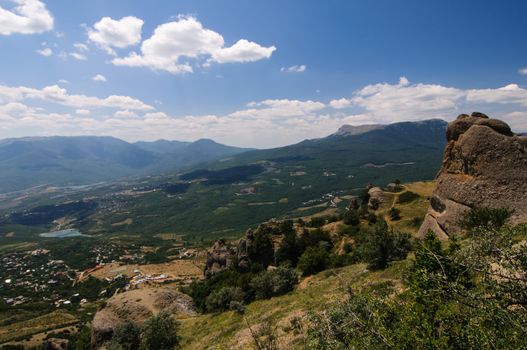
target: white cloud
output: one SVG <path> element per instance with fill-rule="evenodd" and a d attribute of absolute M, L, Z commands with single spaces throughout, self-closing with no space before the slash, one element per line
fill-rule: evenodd
<path fill-rule="evenodd" d="M 338 99 L 332 100 L 330 102 L 330 106 L 336 109 L 342 109 L 351 106 L 352 102 L 351 100 L 344 98 L 340 98 L 342 99 Z"/>
<path fill-rule="evenodd" d="M 306 71 L 307 70 L 307 66 L 305 65 L 294 65 L 290 67 L 282 67 L 281 70 L 282 72 L 295 73 L 301 73 Z"/>
<path fill-rule="evenodd" d="M 522 68 L 518 70 L 519 74 L 523 75 L 527 75 L 527 67 L 523 67 L 525 68 Z"/>
<path fill-rule="evenodd" d="M 523 106 L 527 106 L 527 89 L 523 89 L 516 84 L 509 84 L 509 85 L 496 89 L 480 89 L 468 90 L 467 95 L 467 100 L 473 102 L 497 103 L 506 104 L 513 103 L 517 103 Z"/>
<path fill-rule="evenodd" d="M 57 82 L 60 84 L 69 84 L 69 81 L 65 79 L 61 79 Z"/>
<path fill-rule="evenodd" d="M 341 100 L 335 99 L 328 103 L 313 100 L 271 99 L 249 103 L 239 110 L 221 115 L 212 114 L 184 116 L 172 116 L 167 112 L 159 111 L 141 101 L 125 96 L 112 96 L 105 98 L 70 94 L 64 89 L 54 86 L 41 89 L 34 89 L 22 87 L 14 88 L 0 85 L 0 137 L 10 137 L 34 135 L 110 135 L 133 141 L 137 140 L 174 139 L 189 141 L 207 137 L 228 144 L 251 147 L 273 147 L 294 143 L 304 139 L 321 137 L 331 134 L 344 124 L 358 125 L 376 123 L 390 123 L 400 121 L 411 121 L 435 118 L 451 120 L 459 113 L 468 113 L 478 110 L 508 122 L 515 131 L 527 131 L 527 113 L 523 104 L 527 97 L 527 91 L 515 85 L 489 89 L 462 89 L 433 84 L 415 84 L 402 77 L 399 82 L 372 84 L 358 89 L 350 96 Z M 51 107 L 50 102 L 71 108 L 69 113 L 59 113 Z"/>
<path fill-rule="evenodd" d="M 39 0 L 12 0 L 16 5 L 13 9 L 7 10 L 0 6 L 0 35 L 23 34 L 34 34 L 52 30 L 54 25 L 54 20 L 52 15 L 47 9 L 45 4 Z"/>
<path fill-rule="evenodd" d="M 78 115 L 83 116 L 89 116 L 91 115 L 91 111 L 86 109 L 78 109 L 74 112 Z"/>
<path fill-rule="evenodd" d="M 86 51 L 88 51 L 88 46 L 82 43 L 75 43 L 74 46 L 79 52 Z"/>
<path fill-rule="evenodd" d="M 74 53 L 69 53 L 69 57 L 70 56 L 78 60 L 87 60 L 87 57 L 83 54 L 76 52 L 72 52 Z"/>
<path fill-rule="evenodd" d="M 278 100 L 274 100 L 266 100 L 259 102 L 252 102 L 247 105 L 250 109 L 241 110 L 230 114 L 231 118 L 232 117 L 270 118 L 285 118 L 305 116 L 319 111 L 326 107 L 323 103 L 315 101 L 306 101 L 282 99 Z"/>
<path fill-rule="evenodd" d="M 141 40 L 142 32 L 142 28 L 144 21 L 136 17 L 128 16 L 129 17 L 124 17 L 119 20 L 115 20 L 109 17 L 104 17 L 98 22 L 94 24 L 93 28 L 88 29 L 88 36 L 90 40 L 105 50 L 110 54 L 114 55 L 115 53 L 114 48 L 124 48 L 138 44 Z"/>
<path fill-rule="evenodd" d="M 69 94 L 67 90 L 56 85 L 44 87 L 43 89 L 37 89 L 25 87 L 11 87 L 0 84 L 0 103 L 18 102 L 28 100 L 41 100 L 80 109 L 95 108 L 114 108 L 149 111 L 155 108 L 139 100 L 126 96 L 113 95 L 103 99 L 92 96 Z"/>
<path fill-rule="evenodd" d="M 53 50 L 50 48 L 43 48 L 45 49 L 36 50 L 37 53 L 43 56 L 48 57 L 52 55 L 53 55 Z"/>
<path fill-rule="evenodd" d="M 190 73 L 194 71 L 190 60 L 199 61 L 204 59 L 207 61 L 202 65 L 207 66 L 213 63 L 250 62 L 269 58 L 276 49 L 274 46 L 264 47 L 244 39 L 240 40 L 230 47 L 225 47 L 225 42 L 223 36 L 213 30 L 207 29 L 196 19 L 192 17 L 181 17 L 176 21 L 166 23 L 158 26 L 151 37 L 142 42 L 140 54 L 133 52 L 126 57 L 113 59 L 112 63 L 117 66 L 146 67 L 155 70 L 162 70 L 173 74 Z"/>
<path fill-rule="evenodd" d="M 243 39 L 241 39 L 232 46 L 226 48 L 222 48 L 212 52 L 213 61 L 220 63 L 250 62 L 258 61 L 258 60 L 270 58 L 276 48 L 275 46 L 265 47 L 253 42 Z"/>
<path fill-rule="evenodd" d="M 102 82 L 107 82 L 107 81 L 106 77 L 100 74 L 95 75 L 92 79 L 93 81 Z"/>

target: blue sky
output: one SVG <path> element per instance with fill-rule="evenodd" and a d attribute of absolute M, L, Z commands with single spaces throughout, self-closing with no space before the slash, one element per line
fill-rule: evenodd
<path fill-rule="evenodd" d="M 411 0 L 351 1 L 280 1 L 212 0 L 204 1 L 0 0 L 0 138 L 41 135 L 110 135 L 130 140 L 178 139 L 191 140 L 206 137 L 238 146 L 273 147 L 331 134 L 342 124 L 384 123 L 432 118 L 452 119 L 459 113 L 479 110 L 506 120 L 518 131 L 527 130 L 527 69 L 527 20 L 527 1 L 417 1 Z"/>

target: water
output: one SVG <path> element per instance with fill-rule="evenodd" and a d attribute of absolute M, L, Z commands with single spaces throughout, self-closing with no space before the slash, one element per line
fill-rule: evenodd
<path fill-rule="evenodd" d="M 75 229 L 67 229 L 63 230 L 44 233 L 39 234 L 40 237 L 49 238 L 61 238 L 82 237 L 89 237 L 89 236 L 82 234 L 79 230 Z"/>

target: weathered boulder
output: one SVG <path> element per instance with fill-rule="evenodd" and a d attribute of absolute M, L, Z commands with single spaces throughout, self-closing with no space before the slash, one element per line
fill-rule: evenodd
<path fill-rule="evenodd" d="M 418 234 L 423 235 L 430 229 L 435 232 L 438 237 L 446 239 L 451 235 L 460 231 L 459 221 L 467 211 L 474 207 L 507 208 L 515 210 L 510 220 L 511 223 L 527 222 L 527 138 L 513 134 L 509 126 L 502 121 L 490 118 L 484 114 L 475 112 L 470 116 L 463 114 L 449 124 L 447 131 L 447 143 L 442 166 L 437 178 L 437 186 L 431 199 L 430 207 Z"/>
<path fill-rule="evenodd" d="M 116 328 L 127 322 L 132 322 L 139 325 L 155 314 L 162 310 L 166 310 L 175 314 L 191 316 L 196 314 L 192 300 L 188 295 L 181 293 L 174 289 L 168 288 L 147 288 L 131 290 L 115 295 L 108 300 L 105 307 L 97 312 L 92 322 L 92 348 L 97 349 L 110 340 Z"/>

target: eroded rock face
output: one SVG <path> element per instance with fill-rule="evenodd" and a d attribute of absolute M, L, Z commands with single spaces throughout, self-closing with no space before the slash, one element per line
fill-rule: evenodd
<path fill-rule="evenodd" d="M 245 236 L 239 240 L 235 246 L 230 244 L 223 239 L 218 240 L 207 252 L 207 260 L 204 272 L 205 276 L 210 276 L 225 269 L 234 268 L 245 270 L 249 269 L 252 263 L 259 263 L 265 268 L 274 261 L 273 251 L 268 254 L 259 254 L 255 245 L 256 235 L 270 235 L 271 237 L 280 235 L 279 223 L 275 221 L 270 221 L 265 223 L 260 224 L 256 230 L 251 229 L 247 230 Z M 278 245 L 274 245 L 274 251 L 278 250 Z"/>
<path fill-rule="evenodd" d="M 507 208 L 516 210 L 510 220 L 512 224 L 523 222 L 527 222 L 527 137 L 514 135 L 508 125 L 502 121 L 490 118 L 484 114 L 475 112 L 470 116 L 463 114 L 449 124 L 447 131 L 447 138 L 448 142 L 445 152 L 442 167 L 437 178 L 437 186 L 431 199 L 431 204 L 419 233 L 422 237 L 430 229 L 434 231 L 439 238 L 446 239 L 460 230 L 458 222 L 467 211 L 474 207 Z"/>

